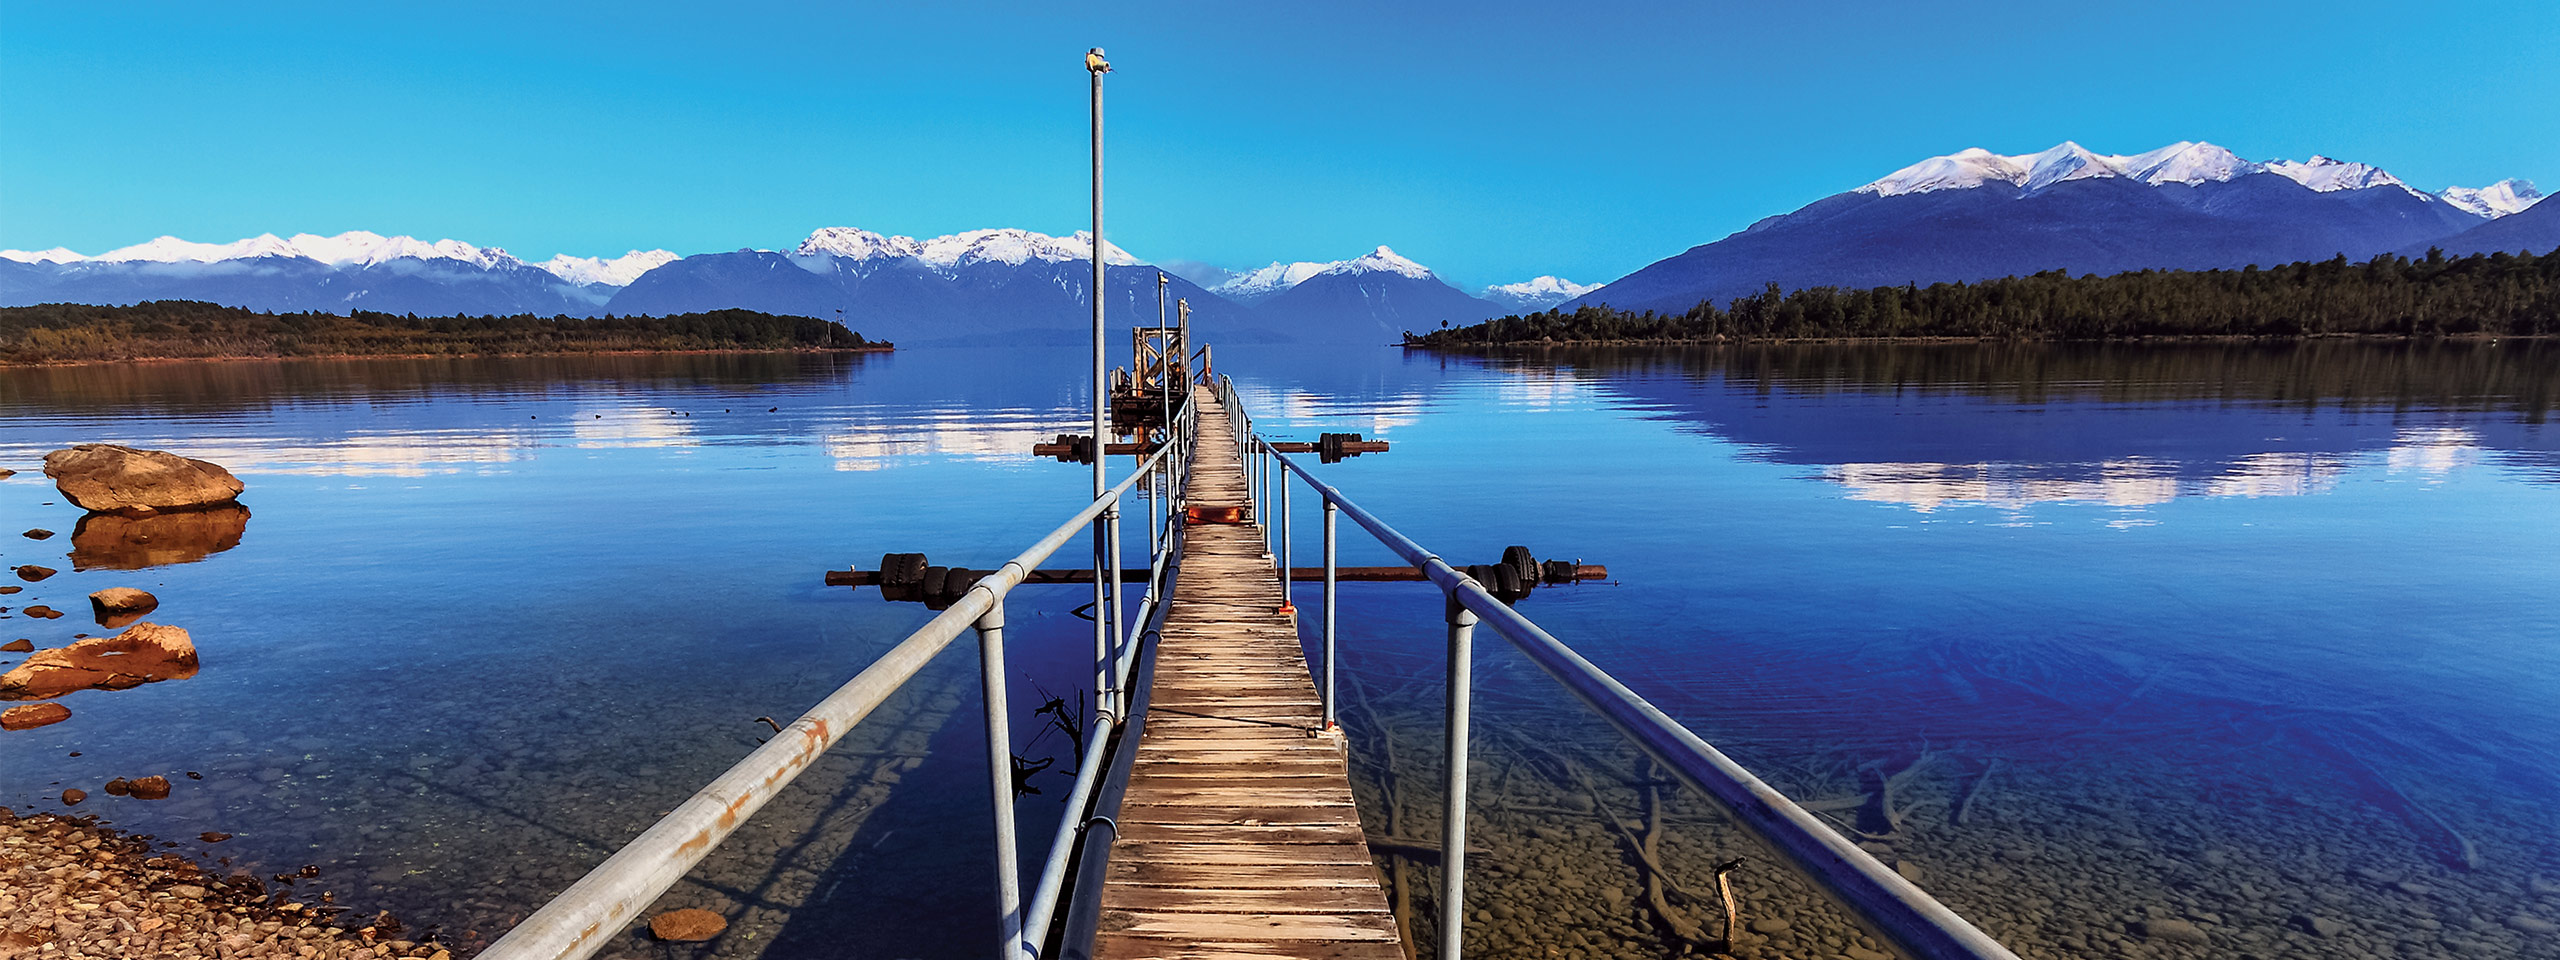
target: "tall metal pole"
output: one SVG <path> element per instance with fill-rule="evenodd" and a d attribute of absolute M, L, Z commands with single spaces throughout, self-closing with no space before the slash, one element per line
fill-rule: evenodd
<path fill-rule="evenodd" d="M 1092 476 L 1094 499 L 1100 499 L 1107 490 L 1107 457 L 1101 452 L 1108 439 L 1105 341 L 1104 138 L 1104 75 L 1112 69 L 1101 47 L 1091 48 L 1085 59 L 1090 78 L 1091 172 L 1091 237 L 1092 275 L 1089 295 L 1092 311 L 1092 432 L 1095 448 Z M 1108 510 L 1094 521 L 1092 540 L 1095 557 L 1095 685 L 1097 710 L 1117 710 L 1113 696 L 1116 686 L 1109 674 L 1113 656 L 1111 585 L 1107 582 L 1113 511 Z"/>

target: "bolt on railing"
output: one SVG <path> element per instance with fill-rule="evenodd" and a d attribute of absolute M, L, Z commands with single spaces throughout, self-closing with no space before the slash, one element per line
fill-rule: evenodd
<path fill-rule="evenodd" d="M 1914 960 L 2017 960 L 2014 953 L 1822 822 L 1488 591 L 1481 584 L 1361 507 L 1259 437 L 1230 378 L 1219 377 L 1217 386 L 1227 411 L 1239 424 L 1239 445 L 1277 466 L 1283 491 L 1292 473 L 1323 499 L 1325 582 L 1320 665 L 1322 710 L 1329 729 L 1338 721 L 1334 680 L 1336 669 L 1335 517 L 1346 513 L 1380 543 L 1425 574 L 1445 593 L 1448 634 L 1446 756 L 1438 958 L 1459 960 L 1463 940 L 1467 779 L 1473 632 L 1480 622 L 1500 634 L 1622 736 L 1689 787 L 1721 808 L 1740 828 L 1776 853 L 1870 932 Z M 1269 492 L 1267 481 L 1254 484 L 1256 515 Z"/>
<path fill-rule="evenodd" d="M 1040 958 L 1072 852 L 1086 828 L 1102 752 L 1120 718 L 1101 707 L 1126 692 L 1141 645 L 1134 625 L 1097 648 L 1096 714 L 1063 821 L 1027 905 L 1022 898 L 1013 808 L 1011 750 L 1003 651 L 1004 601 L 1027 574 L 1082 531 L 1111 536 L 1097 521 L 1113 513 L 1131 490 L 1149 478 L 1173 493 L 1155 498 L 1150 519 L 1166 532 L 1154 542 L 1147 589 L 1132 624 L 1147 625 L 1164 606 L 1166 571 L 1180 541 L 1181 486 L 1198 414 L 1187 399 L 1165 431 L 1164 441 L 1124 479 L 975 585 L 958 600 L 540 908 L 479 954 L 480 960 L 581 960 L 600 951 L 646 908 L 928 664 L 965 630 L 977 632 L 985 715 L 998 899 L 997 956 L 1006 960 Z M 1116 555 L 1096 558 L 1096 577 L 1117 584 L 1119 568 Z"/>

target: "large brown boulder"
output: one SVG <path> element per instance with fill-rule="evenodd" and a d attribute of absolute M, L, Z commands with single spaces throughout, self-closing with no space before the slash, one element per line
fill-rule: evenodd
<path fill-rule="evenodd" d="M 72 535 L 70 557 L 75 570 L 104 569 L 135 569 L 200 561 L 211 555 L 240 545 L 250 515 L 248 509 L 237 504 L 136 518 L 112 514 L 92 513 L 82 518 Z"/>
<path fill-rule="evenodd" d="M 43 700 L 86 689 L 120 690 L 162 680 L 191 677 L 198 670 L 198 660 L 187 631 L 180 628 L 142 622 L 115 636 L 84 639 L 69 646 L 38 652 L 0 677 L 0 700 Z"/>
<path fill-rule="evenodd" d="M 69 500 L 86 510 L 144 517 L 165 511 L 194 509 L 232 502 L 245 488 L 243 483 L 219 465 L 162 451 L 141 450 L 112 444 L 83 444 L 47 454 L 43 471 Z"/>

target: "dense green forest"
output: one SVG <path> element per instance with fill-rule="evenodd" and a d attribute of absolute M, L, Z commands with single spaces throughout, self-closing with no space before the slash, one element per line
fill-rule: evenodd
<path fill-rule="evenodd" d="M 1782 294 L 1777 285 L 1719 308 L 1708 302 L 1676 315 L 1592 307 L 1515 316 L 1405 337 L 1406 345 L 1441 348 L 1552 342 L 1691 342 L 1871 338 L 1959 338 L 1995 340 L 2088 340 L 2148 337 L 2541 336 L 2560 334 L 2560 251 L 2538 256 L 2502 253 L 2449 258 L 2433 250 L 2421 260 L 2384 254 L 2359 265 L 2343 258 L 2273 267 L 2202 271 L 2150 270 L 2100 277 L 2055 271 L 1981 282 L 1852 289 L 1817 287 Z"/>
<path fill-rule="evenodd" d="M 172 358 L 241 358 L 315 356 L 467 356 L 639 351 L 752 350 L 885 350 L 889 343 L 869 340 L 833 321 L 732 309 L 662 317 L 410 316 L 361 311 L 345 316 L 323 313 L 269 313 L 194 301 L 152 301 L 128 306 L 56 304 L 0 308 L 0 362 L 30 363 Z"/>

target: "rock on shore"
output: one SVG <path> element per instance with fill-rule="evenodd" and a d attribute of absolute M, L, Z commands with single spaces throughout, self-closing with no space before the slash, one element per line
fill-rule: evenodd
<path fill-rule="evenodd" d="M 115 636 L 84 639 L 65 647 L 38 652 L 0 677 L 0 700 L 48 700 L 82 689 L 125 689 L 150 682 L 191 677 L 199 666 L 188 632 L 180 628 L 142 622 Z"/>
<path fill-rule="evenodd" d="M 143 450 L 110 444 L 83 444 L 49 453 L 45 459 L 44 474 L 53 479 L 64 496 L 85 510 L 134 516 L 148 516 L 166 511 L 195 509 L 231 503 L 246 486 L 222 466 L 162 451 Z"/>

